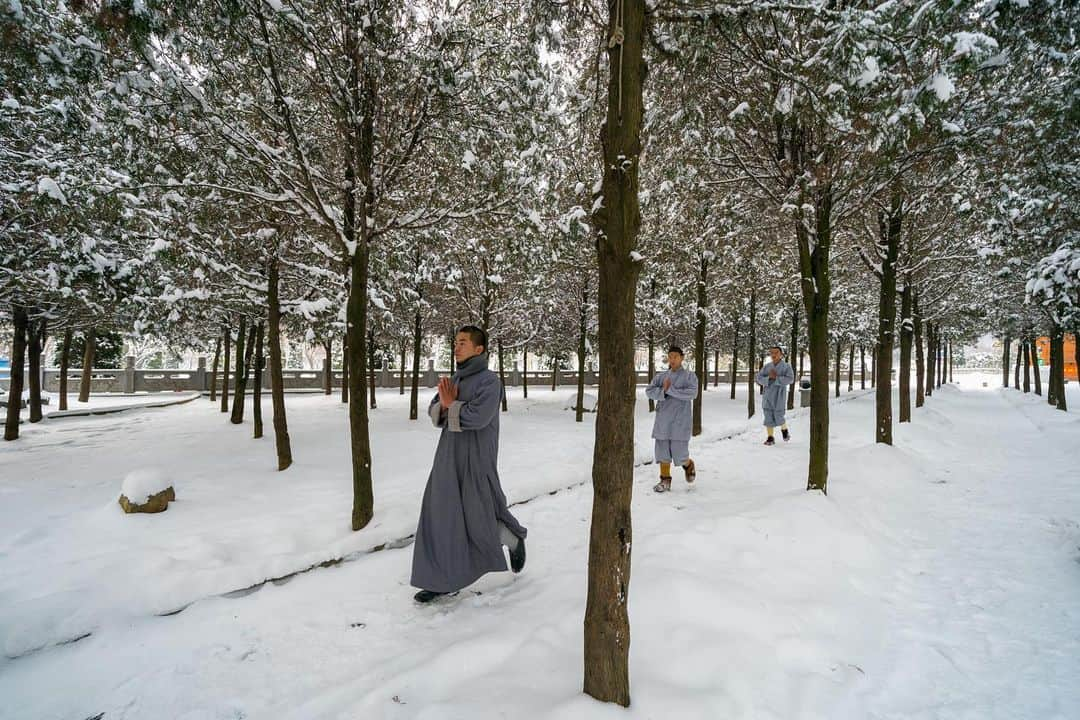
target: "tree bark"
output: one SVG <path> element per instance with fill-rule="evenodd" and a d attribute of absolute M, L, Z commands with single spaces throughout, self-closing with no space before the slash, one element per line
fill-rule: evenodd
<path fill-rule="evenodd" d="M 419 301 L 414 314 L 413 343 L 413 364 L 411 382 L 410 407 L 409 420 L 418 420 L 418 404 L 419 382 L 422 342 L 422 316 Z"/>
<path fill-rule="evenodd" d="M 1011 355 L 1011 338 L 1006 334 L 1002 340 L 1002 345 L 1003 349 L 1002 356 L 1002 388 L 1009 388 L 1009 374 Z"/>
<path fill-rule="evenodd" d="M 1023 340 L 1021 336 L 1018 341 L 1016 357 L 1014 367 L 1014 381 L 1013 388 L 1019 391 L 1021 389 L 1020 378 L 1020 373 L 1023 345 Z"/>
<path fill-rule="evenodd" d="M 793 303 L 792 316 L 791 344 L 789 350 L 788 356 L 793 362 L 797 354 L 799 309 L 799 304 L 797 301 Z M 794 410 L 795 391 L 797 383 L 792 383 L 789 388 L 787 403 L 787 410 Z"/>
<path fill-rule="evenodd" d="M 1033 368 L 1033 375 L 1034 393 L 1039 396 L 1042 396 L 1042 383 L 1037 340 L 1033 334 L 1029 340 L 1030 344 L 1031 360 Z M 952 343 L 950 339 L 949 344 L 949 372 L 951 377 L 952 369 Z"/>
<path fill-rule="evenodd" d="M 332 394 L 333 373 L 332 358 L 332 338 L 327 338 L 323 343 L 325 353 L 324 366 L 324 394 L 328 396 Z"/>
<path fill-rule="evenodd" d="M 648 383 L 652 381 L 656 374 L 655 355 L 655 337 L 651 327 L 648 333 Z M 655 401 L 651 397 L 648 401 L 648 407 L 650 413 L 655 411 Z"/>
<path fill-rule="evenodd" d="M 285 407 L 282 371 L 283 367 L 280 340 L 280 320 L 279 281 L 278 258 L 272 257 L 268 264 L 268 338 L 270 362 L 273 421 L 279 472 L 286 469 L 293 463 L 290 438 L 288 432 Z"/>
<path fill-rule="evenodd" d="M 752 418 L 755 413 L 756 394 L 754 390 L 756 371 L 756 366 L 755 358 L 758 353 L 756 347 L 756 289 L 751 291 L 750 306 L 750 317 L 749 340 L 747 364 L 748 370 L 747 378 L 748 394 L 747 406 L 748 418 Z"/>
<path fill-rule="evenodd" d="M 375 368 L 375 343 L 374 332 L 373 328 L 368 331 L 367 339 L 368 359 L 368 371 L 369 405 L 370 409 L 377 409 L 376 389 Z"/>
<path fill-rule="evenodd" d="M 508 412 L 508 400 L 506 388 L 505 369 L 505 359 L 502 339 L 497 340 L 497 347 L 499 367 L 499 374 L 501 389 L 501 412 Z"/>
<path fill-rule="evenodd" d="M 341 401 L 344 404 L 348 404 L 350 395 L 350 373 L 349 352 L 347 340 L 348 331 L 346 329 L 346 335 L 343 339 L 342 350 L 343 359 L 342 366 L 342 378 Z"/>
<path fill-rule="evenodd" d="M 705 346 L 705 339 L 707 328 L 707 320 L 706 313 L 708 302 L 707 290 L 708 270 L 708 258 L 703 254 L 700 260 L 697 287 L 697 313 L 695 332 L 695 373 L 698 379 L 698 391 L 692 407 L 692 436 L 699 436 L 702 431 L 702 403 L 703 391 L 708 379 L 707 370 L 707 350 Z"/>
<path fill-rule="evenodd" d="M 936 341 L 935 334 L 935 324 L 929 321 L 926 326 L 927 332 L 927 354 L 925 388 L 925 397 L 930 397 L 933 395 L 934 385 L 935 365 L 936 367 L 935 354 Z"/>
<path fill-rule="evenodd" d="M 220 412 L 228 412 L 229 406 L 229 388 L 231 333 L 231 329 L 226 325 L 224 334 L 225 338 L 224 343 L 224 358 L 222 376 L 222 392 L 220 400 Z"/>
<path fill-rule="evenodd" d="M 1064 363 L 1065 359 L 1064 340 L 1064 328 L 1054 322 L 1050 338 L 1052 353 L 1051 365 L 1057 367 L 1054 377 L 1056 382 L 1055 400 L 1057 410 L 1067 411 L 1067 400 L 1065 390 L 1065 372 Z"/>
<path fill-rule="evenodd" d="M 912 301 L 912 313 L 914 330 L 916 391 L 915 392 L 915 404 L 916 408 L 924 406 L 924 376 L 925 364 L 923 344 L 923 325 L 918 303 L 918 292 L 913 290 Z"/>
<path fill-rule="evenodd" d="M 84 350 L 83 363 L 78 401 L 82 403 L 88 402 L 91 393 L 92 377 L 92 367 L 94 362 L 96 350 L 96 329 L 92 328 L 84 334 L 85 345 Z"/>
<path fill-rule="evenodd" d="M 263 438 L 263 422 L 261 409 L 262 387 L 262 373 L 265 365 L 264 352 L 264 341 L 265 325 L 261 320 L 257 326 L 255 355 L 254 360 L 253 407 L 253 439 Z"/>
<path fill-rule="evenodd" d="M 906 275 L 901 297 L 900 350 L 899 388 L 899 423 L 911 422 L 911 368 L 913 333 L 911 277 Z"/>
<path fill-rule="evenodd" d="M 720 383 L 720 350 L 716 349 L 714 352 L 714 386 L 719 387 Z"/>
<path fill-rule="evenodd" d="M 584 410 L 585 365 L 586 353 L 587 314 L 588 290 L 583 279 L 581 302 L 579 308 L 579 338 L 577 351 L 578 361 L 577 398 L 575 405 L 575 422 L 583 422 Z"/>
<path fill-rule="evenodd" d="M 734 334 L 733 343 L 731 372 L 730 393 L 730 399 L 736 399 L 736 390 L 738 371 L 739 328 L 739 322 L 737 319 L 734 326 Z"/>
<path fill-rule="evenodd" d="M 552 356 L 551 392 L 556 392 L 559 376 L 559 365 L 560 359 L 558 355 Z"/>
<path fill-rule="evenodd" d="M 842 354 L 843 344 L 841 338 L 836 341 L 834 372 L 835 397 L 840 397 L 841 370 Z"/>
<path fill-rule="evenodd" d="M 588 592 L 584 628 L 584 692 L 598 700 L 630 706 L 629 667 L 630 628 L 627 607 L 631 567 L 634 411 L 637 378 L 634 363 L 635 298 L 640 264 L 632 259 L 641 222 L 638 180 L 643 109 L 645 3 L 632 1 L 609 4 L 609 77 L 607 117 L 600 134 L 603 156 L 602 206 L 595 212 L 599 274 L 599 361 L 601 374 L 593 460 L 593 504 L 589 554 Z"/>
<path fill-rule="evenodd" d="M 860 343 L 859 347 L 860 355 L 860 389 L 865 391 L 866 385 L 866 362 L 865 344 Z"/>
<path fill-rule="evenodd" d="M 12 303 L 13 335 L 9 387 L 4 439 L 9 442 L 18 438 L 24 381 L 28 326 L 27 311 L 24 306 Z"/>
<path fill-rule="evenodd" d="M 940 388 L 944 381 L 944 362 L 943 347 L 944 337 L 941 331 L 940 323 L 937 323 L 935 331 L 935 338 L 937 349 L 937 368 L 935 376 L 936 388 Z"/>
<path fill-rule="evenodd" d="M 948 341 L 948 378 L 949 383 L 954 383 L 954 370 L 955 364 L 954 349 L 954 340 L 950 337 Z M 1037 378 L 1036 381 L 1037 392 L 1038 392 L 1042 382 Z"/>
<path fill-rule="evenodd" d="M 68 376 L 70 365 L 70 354 L 73 337 L 73 329 L 69 327 L 65 331 L 62 345 L 60 361 L 59 396 L 59 410 L 64 411 L 68 410 Z"/>
<path fill-rule="evenodd" d="M 1031 367 L 1030 342 L 1026 337 L 1023 342 L 1023 392 L 1026 394 L 1030 392 L 1031 387 Z"/>
<path fill-rule="evenodd" d="M 217 381 L 219 364 L 221 359 L 221 346 L 222 342 L 220 336 L 216 340 L 214 357 L 212 367 L 210 383 L 210 400 L 212 404 L 217 401 Z"/>
<path fill-rule="evenodd" d="M 42 408 L 41 365 L 41 357 L 44 340 L 46 324 L 44 319 L 40 318 L 28 324 L 28 344 L 27 351 L 29 366 L 29 396 L 28 400 L 29 422 L 34 423 L 40 422 L 43 417 Z"/>
<path fill-rule="evenodd" d="M 406 381 L 407 348 L 407 343 L 402 342 L 400 347 L 401 351 L 400 356 L 399 379 L 400 382 L 399 395 L 405 395 Z M 501 364 L 501 349 L 500 347 L 500 366 Z"/>
<path fill-rule="evenodd" d="M 234 389 L 233 401 L 230 419 L 231 424 L 241 424 L 243 420 L 245 393 L 245 365 L 250 356 L 250 352 L 245 352 L 246 317 L 241 315 L 237 336 L 235 351 L 236 358 L 235 362 Z"/>
<path fill-rule="evenodd" d="M 522 361 L 523 365 L 521 377 L 522 382 L 523 396 L 524 400 L 528 398 L 528 347 L 527 344 L 523 347 L 523 359 Z"/>
<path fill-rule="evenodd" d="M 848 381 L 847 391 L 852 393 L 854 386 L 854 367 L 855 347 L 855 343 L 850 343 L 848 348 L 849 350 Z"/>

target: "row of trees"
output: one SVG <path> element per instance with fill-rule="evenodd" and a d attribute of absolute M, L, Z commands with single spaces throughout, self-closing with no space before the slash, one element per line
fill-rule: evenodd
<path fill-rule="evenodd" d="M 193 3 L 27 0 L 0 10 L 5 49 L 0 58 L 0 320 L 13 330 L 13 369 L 6 438 L 17 438 L 23 356 L 33 385 L 45 333 L 62 338 L 61 366 L 84 337 L 83 368 L 92 367 L 97 336 L 118 331 L 213 353 L 214 392 L 234 423 L 244 421 L 245 385 L 254 379 L 255 436 L 261 435 L 260 371 L 269 355 L 278 467 L 292 463 L 281 380 L 283 333 L 340 353 L 349 408 L 353 530 L 365 528 L 375 512 L 369 421 L 378 349 L 412 365 L 410 417 L 415 418 L 423 343 L 471 320 L 488 330 L 501 369 L 515 356 L 600 362 L 584 689 L 598 698 L 628 705 L 629 589 L 635 349 L 647 346 L 649 363 L 669 341 L 691 346 L 701 388 L 722 363 L 750 378 L 768 344 L 788 345 L 790 358 L 808 358 L 812 405 L 807 489 L 827 491 L 830 367 L 838 394 L 841 364 L 869 366 L 876 391 L 875 439 L 893 442 L 893 356 L 899 348 L 899 422 L 907 422 L 948 371 L 953 346 L 990 330 L 1009 342 L 1047 334 L 1054 344 L 1050 393 L 1063 410 L 1062 337 L 1080 324 L 1076 204 L 1076 7 L 1053 0 L 882 4 L 759 0 L 723 2 L 385 2 L 381 0 L 207 0 Z"/>

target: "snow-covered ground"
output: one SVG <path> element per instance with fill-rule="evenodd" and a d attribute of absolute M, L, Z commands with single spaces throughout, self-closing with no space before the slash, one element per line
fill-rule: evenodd
<path fill-rule="evenodd" d="M 745 396 L 729 401 L 726 390 L 706 394 L 705 434 L 691 445 L 700 470 L 696 489 L 688 491 L 677 472 L 675 492 L 660 497 L 650 491 L 657 468 L 643 464 L 635 474 L 633 574 L 630 590 L 632 706 L 628 713 L 580 695 L 593 415 L 579 426 L 563 408 L 571 391 L 534 389 L 528 401 L 513 393 L 503 422 L 501 472 L 510 499 L 530 529 L 528 566 L 522 575 L 490 575 L 455 599 L 417 608 L 408 585 L 411 548 L 364 551 L 411 534 L 437 435 L 425 420 L 409 423 L 404 400 L 388 390 L 373 417 L 376 518 L 362 533 L 349 532 L 350 485 L 345 408 L 334 397 L 288 397 L 295 466 L 275 473 L 272 439 L 250 441 L 250 425 L 233 426 L 206 400 L 168 408 L 44 422 L 0 449 L 0 718 L 315 718 L 717 718 L 1072 718 L 1080 704 L 1080 456 L 1080 391 L 1069 383 L 1070 414 L 1054 411 L 1040 398 L 995 388 L 1001 378 L 957 375 L 958 386 L 941 389 L 887 447 L 873 444 L 873 396 L 846 392 L 834 407 L 829 496 L 805 493 L 807 415 L 795 413 L 792 444 L 763 448 L 758 420 L 745 419 Z M 175 481 L 177 499 L 163 515 L 126 517 L 115 503 L 125 473 L 144 467 L 163 467 Z M 348 560 L 241 593 L 231 592 L 344 555 Z M 648 416 L 642 401 L 637 432 L 639 461 L 649 457 Z"/>

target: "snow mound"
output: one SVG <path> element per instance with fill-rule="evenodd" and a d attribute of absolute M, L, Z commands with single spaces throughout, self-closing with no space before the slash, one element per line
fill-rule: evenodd
<path fill-rule="evenodd" d="M 141 504 L 147 502 L 150 497 L 175 486 L 171 479 L 161 468 L 143 468 L 128 473 L 124 479 L 121 494 L 134 504 Z"/>
<path fill-rule="evenodd" d="M 583 406 L 585 412 L 596 412 L 598 398 L 590 393 L 583 393 Z M 563 410 L 577 410 L 577 393 L 575 392 L 569 396 Z"/>

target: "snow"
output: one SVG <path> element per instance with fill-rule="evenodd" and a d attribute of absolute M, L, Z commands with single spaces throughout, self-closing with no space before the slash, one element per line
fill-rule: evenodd
<path fill-rule="evenodd" d="M 37 191 L 39 195 L 47 195 L 58 202 L 62 205 L 68 204 L 65 196 L 56 181 L 52 178 L 47 176 L 42 176 L 38 181 Z"/>
<path fill-rule="evenodd" d="M 949 100 L 955 91 L 955 85 L 948 75 L 943 73 L 937 73 L 931 79 L 929 83 L 929 88 L 933 90 L 939 100 L 944 102 Z"/>
<path fill-rule="evenodd" d="M 134 470 L 128 473 L 124 478 L 121 490 L 121 494 L 126 497 L 132 502 L 138 504 L 144 503 L 150 497 L 170 487 L 176 488 L 170 476 L 161 468 L 149 467 Z"/>
<path fill-rule="evenodd" d="M 646 464 L 635 469 L 633 578 L 630 586 L 632 706 L 623 711 L 580 694 L 594 415 L 577 425 L 561 408 L 568 390 L 509 391 L 511 412 L 502 416 L 501 475 L 514 510 L 529 529 L 529 562 L 522 575 L 491 574 L 458 597 L 421 608 L 411 603 L 410 548 L 358 553 L 412 532 L 437 433 L 427 424 L 406 421 L 407 398 L 383 391 L 372 415 L 376 518 L 365 531 L 350 533 L 346 407 L 326 396 L 288 397 L 296 466 L 275 473 L 271 440 L 250 441 L 250 425 L 233 426 L 207 401 L 151 412 L 47 423 L 0 447 L 0 529 L 0 646 L 9 659 L 0 659 L 0 718 L 110 717 L 745 718 L 1069 718 L 1080 702 L 1080 594 L 1075 572 L 1080 534 L 1080 477 L 1075 473 L 1077 414 L 1054 411 L 1040 398 L 994 387 L 1001 375 L 958 375 L 959 387 L 943 387 L 895 431 L 895 447 L 873 444 L 873 395 L 858 391 L 833 402 L 829 496 L 804 492 L 808 422 L 805 410 L 791 414 L 793 442 L 763 449 L 760 418 L 745 419 L 745 395 L 729 401 L 726 386 L 705 392 L 705 433 L 692 442 L 699 480 L 661 497 L 650 491 L 657 468 Z M 134 466 L 184 472 L 184 500 L 156 517 L 123 516 L 115 506 L 115 478 Z M 640 388 L 635 435 L 638 460 L 649 458 L 649 416 Z M 223 594 L 343 554 L 348 561 L 242 592 Z M 1077 383 L 1068 384 L 1069 399 L 1080 406 Z"/>
<path fill-rule="evenodd" d="M 880 75 L 880 69 L 876 57 L 869 56 L 864 59 L 862 70 L 856 79 L 856 84 L 860 87 L 865 87 L 870 85 L 877 80 Z"/>
<path fill-rule="evenodd" d="M 728 116 L 729 119 L 734 119 L 741 115 L 749 110 L 749 103 L 744 101 L 737 105 L 736 108 L 731 111 Z"/>

